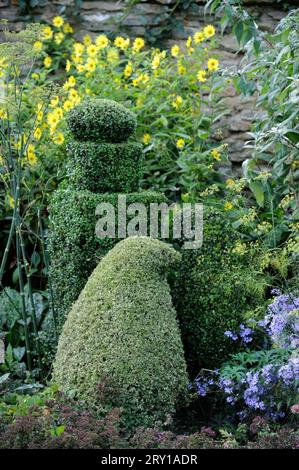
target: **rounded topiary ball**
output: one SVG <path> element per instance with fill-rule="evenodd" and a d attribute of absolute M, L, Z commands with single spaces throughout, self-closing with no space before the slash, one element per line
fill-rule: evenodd
<path fill-rule="evenodd" d="M 82 141 L 102 141 L 114 143 L 126 141 L 135 130 L 137 123 L 136 117 L 134 113 L 127 109 L 122 105 L 112 100 L 92 98 L 94 99 L 88 99 L 72 109 L 68 114 L 67 119 L 68 126 L 71 132 L 76 139 Z"/>

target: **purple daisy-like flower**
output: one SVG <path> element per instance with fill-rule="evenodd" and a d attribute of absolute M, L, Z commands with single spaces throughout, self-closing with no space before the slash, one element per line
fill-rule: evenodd
<path fill-rule="evenodd" d="M 239 327 L 240 332 L 240 336 L 245 344 L 250 343 L 252 340 L 252 336 L 253 332 L 252 328 L 248 327 L 244 326 L 246 325 L 241 324 Z"/>
<path fill-rule="evenodd" d="M 236 341 L 238 338 L 237 334 L 229 330 L 228 330 L 224 332 L 224 335 L 229 338 L 233 340 L 234 341 Z"/>

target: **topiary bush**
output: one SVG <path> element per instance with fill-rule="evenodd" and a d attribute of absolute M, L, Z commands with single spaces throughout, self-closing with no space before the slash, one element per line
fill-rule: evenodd
<path fill-rule="evenodd" d="M 63 324 L 65 316 L 83 288 L 89 276 L 99 261 L 119 240 L 110 238 L 96 239 L 95 230 L 97 220 L 96 211 L 97 205 L 102 202 L 111 203 L 117 210 L 117 202 L 118 194 L 99 194 L 88 191 L 75 191 L 71 189 L 60 189 L 53 195 L 51 206 L 51 221 L 50 246 L 51 266 L 50 270 L 52 286 L 55 297 L 55 308 L 59 327 Z M 145 192 L 126 194 L 127 204 L 136 203 L 144 203 L 148 208 L 152 202 L 166 202 L 165 196 L 154 192 L 144 191 Z M 128 221 L 134 216 L 127 216 Z"/>
<path fill-rule="evenodd" d="M 241 257 L 234 248 L 239 236 L 222 213 L 214 209 L 204 208 L 203 243 L 202 248 L 195 250 L 182 250 L 182 263 L 173 287 L 174 304 L 178 313 L 187 362 L 191 375 L 196 375 L 202 367 L 217 367 L 235 351 L 237 346 L 223 333 L 227 330 L 235 329 L 243 319 L 245 313 L 261 303 L 263 299 L 264 282 L 260 279 L 247 255 Z"/>
<path fill-rule="evenodd" d="M 170 289 L 166 279 L 167 270 L 178 262 L 180 258 L 179 253 L 163 242 L 146 237 L 129 237 L 116 245 L 102 260 L 95 269 L 69 314 L 62 330 L 53 369 L 53 379 L 62 391 L 74 393 L 92 406 L 98 406 L 98 383 L 104 383 L 111 390 L 106 399 L 106 405 L 124 407 L 124 418 L 128 426 L 149 425 L 158 420 L 164 421 L 168 415 L 174 412 L 179 399 L 182 398 L 187 388 L 187 377 L 183 349 L 178 325 L 170 294 Z"/>
<path fill-rule="evenodd" d="M 95 233 L 96 221 L 95 209 L 99 203 L 106 202 L 113 204 L 117 216 L 118 194 L 126 194 L 128 203 L 142 203 L 149 207 L 150 203 L 167 201 L 161 193 L 139 191 L 143 157 L 141 146 L 135 142 L 124 142 L 134 131 L 136 124 L 136 115 L 112 100 L 89 99 L 71 110 L 66 119 L 71 133 L 79 140 L 71 139 L 69 146 L 70 150 L 70 178 L 63 182 L 52 198 L 50 206 L 50 220 L 49 251 L 51 259 L 50 275 L 53 291 L 54 305 L 59 331 L 72 304 L 77 298 L 85 283 L 101 257 L 118 242 L 118 238 L 101 240 L 97 240 Z M 128 221 L 134 216 L 127 216 Z"/>
<path fill-rule="evenodd" d="M 100 141 L 116 143 L 126 141 L 134 132 L 136 128 L 137 122 L 135 114 L 127 109 L 122 105 L 112 100 L 91 98 L 86 100 L 74 108 L 68 113 L 67 120 L 68 127 L 75 138 L 80 141 L 93 141 L 98 142 Z"/>
<path fill-rule="evenodd" d="M 95 142 L 79 142 L 73 141 L 70 147 L 71 151 L 71 159 L 70 164 L 71 168 L 70 177 L 71 184 L 77 189 L 87 189 L 93 192 L 113 192 L 118 191 L 121 187 L 123 192 L 127 193 L 139 190 L 140 182 L 142 175 L 142 166 L 143 160 L 142 155 L 142 146 L 138 143 L 120 143 L 116 144 Z"/>

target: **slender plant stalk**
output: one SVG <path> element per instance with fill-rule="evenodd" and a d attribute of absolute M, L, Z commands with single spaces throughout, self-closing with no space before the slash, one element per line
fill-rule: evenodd
<path fill-rule="evenodd" d="M 13 201 L 13 212 L 7 240 L 0 267 L 0 285 L 8 296 L 3 285 L 3 280 L 12 246 L 15 242 L 19 288 L 21 299 L 21 308 L 17 309 L 23 321 L 24 335 L 28 370 L 32 372 L 33 360 L 36 356 L 41 376 L 43 372 L 42 363 L 41 346 L 38 333 L 39 326 L 33 292 L 30 262 L 27 259 L 24 236 L 24 231 L 26 212 L 21 205 L 21 197 L 22 187 L 26 187 L 26 181 L 24 180 L 23 163 L 27 156 L 28 150 L 37 121 L 37 114 L 34 110 L 35 117 L 32 121 L 32 115 L 28 120 L 23 109 L 24 95 L 27 85 L 27 80 L 31 75 L 37 56 L 34 51 L 34 43 L 39 39 L 41 32 L 41 26 L 35 25 L 29 25 L 27 29 L 18 33 L 3 31 L 8 41 L 3 44 L 2 52 L 7 64 L 7 72 L 5 77 L 6 99 L 6 112 L 5 119 L 0 120 L 0 134 L 1 152 L 5 157 L 7 171 L 2 179 L 8 192 Z M 41 100 L 46 108 L 52 93 L 48 86 L 46 95 Z M 55 315 L 53 314 L 56 335 L 56 326 Z M 28 303 L 27 300 L 27 288 L 28 290 Z M 27 323 L 30 317 L 31 322 Z M 23 118 L 27 119 L 25 123 Z"/>
<path fill-rule="evenodd" d="M 20 242 L 21 251 L 24 264 L 24 266 L 28 287 L 29 299 L 30 301 L 31 315 L 33 327 L 35 343 L 40 373 L 42 373 L 42 360 L 40 348 L 40 344 L 38 332 L 38 328 L 36 315 L 36 311 L 33 296 L 31 281 L 31 275 L 28 261 L 27 261 L 24 243 L 23 236 L 22 238 L 21 224 L 19 224 L 18 229 L 18 234 Z"/>
<path fill-rule="evenodd" d="M 14 209 L 13 217 L 11 223 L 8 239 L 6 245 L 2 259 L 0 270 L 0 285 L 2 285 L 2 282 L 5 269 L 8 257 L 9 252 L 13 239 L 15 230 L 16 214 L 15 210 Z"/>
<path fill-rule="evenodd" d="M 16 242 L 17 262 L 18 266 L 19 284 L 21 299 L 22 314 L 24 327 L 25 343 L 28 369 L 31 373 L 32 367 L 31 355 L 30 342 L 30 335 L 28 326 L 27 321 L 25 298 L 24 286 L 22 268 L 21 261 L 20 244 L 19 235 L 16 231 Z"/>
<path fill-rule="evenodd" d="M 46 248 L 46 244 L 44 234 L 40 211 L 38 211 L 38 217 L 40 229 L 42 244 L 42 249 L 43 253 L 44 261 L 48 275 L 48 279 L 50 298 L 50 306 L 52 314 L 53 321 L 54 327 L 54 332 L 56 344 L 58 341 L 57 322 L 55 308 L 53 291 L 52 287 L 51 278 L 49 272 L 49 267 L 48 256 Z"/>

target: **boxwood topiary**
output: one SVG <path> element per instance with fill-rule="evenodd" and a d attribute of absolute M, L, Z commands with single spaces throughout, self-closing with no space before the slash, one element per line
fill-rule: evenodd
<path fill-rule="evenodd" d="M 76 191 L 69 189 L 59 189 L 52 195 L 50 216 L 49 251 L 51 260 L 50 269 L 50 277 L 54 294 L 55 308 L 59 328 L 61 327 L 72 304 L 77 298 L 84 286 L 89 276 L 103 255 L 118 242 L 118 238 L 97 239 L 95 233 L 97 218 L 95 213 L 97 205 L 103 202 L 111 203 L 115 209 L 117 227 L 117 211 L 118 193 L 110 194 L 97 194 L 86 190 Z M 127 204 L 136 203 L 143 203 L 149 211 L 149 204 L 167 202 L 164 194 L 147 191 L 138 193 L 126 194 Z M 127 216 L 128 221 L 134 216 Z"/>
<path fill-rule="evenodd" d="M 69 128 L 76 140 L 83 141 L 105 141 L 115 143 L 126 141 L 132 135 L 136 128 L 137 123 L 135 114 L 120 104 L 112 100 L 102 99 L 90 98 L 73 108 L 67 115 L 67 123 Z"/>
<path fill-rule="evenodd" d="M 69 145 L 70 153 L 70 181 L 75 189 L 87 189 L 93 192 L 110 192 L 121 191 L 126 193 L 138 191 L 142 172 L 143 157 L 141 144 L 135 142 L 114 144 L 110 143 L 88 142 L 80 142 L 74 141 Z"/>
<path fill-rule="evenodd" d="M 244 314 L 262 302 L 264 285 L 247 256 L 238 255 L 234 250 L 238 237 L 236 232 L 232 227 L 224 214 L 213 209 L 205 208 L 204 213 L 203 238 L 203 247 L 197 250 L 182 250 L 182 261 L 178 275 L 172 289 L 174 301 L 180 324 L 187 362 L 191 375 L 196 375 L 202 367 L 212 368 L 217 367 L 233 353 L 238 346 L 223 334 L 226 330 L 235 329 L 244 318 Z"/>
<path fill-rule="evenodd" d="M 143 154 L 140 144 L 133 142 L 124 142 L 136 128 L 136 116 L 123 106 L 113 101 L 92 98 L 85 101 L 71 110 L 66 119 L 70 130 L 77 140 L 73 139 L 69 143 L 70 155 L 70 178 L 63 182 L 51 201 L 50 208 L 50 224 L 49 249 L 51 257 L 50 278 L 52 282 L 54 303 L 59 330 L 69 309 L 78 296 L 93 269 L 101 257 L 120 240 L 116 238 L 97 241 L 95 234 L 96 219 L 95 210 L 98 204 L 104 202 L 111 203 L 117 212 L 118 193 L 126 194 L 128 203 L 142 203 L 147 207 L 152 203 L 167 202 L 163 194 L 149 192 L 138 192 L 142 171 Z"/>
<path fill-rule="evenodd" d="M 178 400 L 183 397 L 187 388 L 187 376 L 182 344 L 175 311 L 172 305 L 169 286 L 166 279 L 167 270 L 179 261 L 181 255 L 170 246 L 160 241 L 145 237 L 129 237 L 116 245 L 102 260 L 95 269 L 69 314 L 65 323 L 60 337 L 54 366 L 53 379 L 62 391 L 75 393 L 79 397 L 95 407 L 99 404 L 98 385 L 103 382 L 112 393 L 106 395 L 105 404 L 124 408 L 124 416 L 127 426 L 150 425 L 159 420 L 165 421 L 167 415 L 174 412 Z"/>

